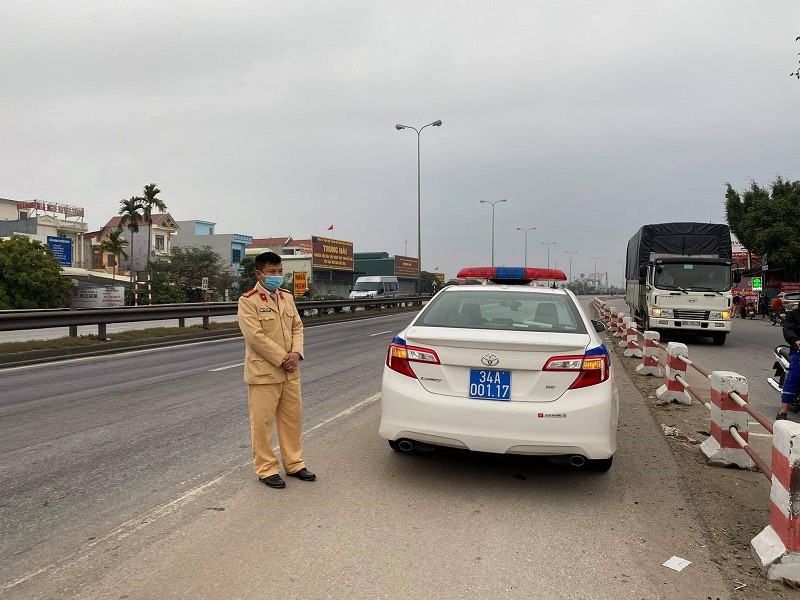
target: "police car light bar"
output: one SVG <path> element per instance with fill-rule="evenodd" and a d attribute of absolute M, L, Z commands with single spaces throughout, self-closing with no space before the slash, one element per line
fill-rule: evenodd
<path fill-rule="evenodd" d="M 536 268 L 514 267 L 468 267 L 460 270 L 457 275 L 457 279 L 483 279 L 497 282 L 501 282 L 505 280 L 526 281 L 530 282 L 542 280 L 551 281 L 566 281 L 567 277 L 563 271 L 556 269 Z"/>

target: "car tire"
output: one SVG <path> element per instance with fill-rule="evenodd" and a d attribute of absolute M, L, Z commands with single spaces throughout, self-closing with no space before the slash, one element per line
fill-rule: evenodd
<path fill-rule="evenodd" d="M 715 333 L 712 337 L 713 344 L 716 345 L 720 346 L 725 344 L 726 339 L 727 335 L 726 333 Z"/>
<path fill-rule="evenodd" d="M 611 468 L 613 461 L 613 456 L 606 459 L 587 459 L 583 469 L 593 472 L 607 472 Z"/>

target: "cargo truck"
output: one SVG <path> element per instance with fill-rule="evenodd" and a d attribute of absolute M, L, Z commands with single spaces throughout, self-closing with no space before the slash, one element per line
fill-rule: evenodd
<path fill-rule="evenodd" d="M 626 301 L 638 326 L 644 330 L 687 333 L 711 337 L 715 345 L 723 345 L 732 326 L 732 284 L 740 280 L 740 274 L 732 270 L 731 256 L 732 252 L 730 229 L 726 224 L 679 222 L 644 225 L 628 242 L 626 266 Z"/>

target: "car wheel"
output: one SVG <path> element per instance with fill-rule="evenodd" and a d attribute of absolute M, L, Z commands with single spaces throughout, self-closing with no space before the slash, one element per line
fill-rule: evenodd
<path fill-rule="evenodd" d="M 724 345 L 726 340 L 727 334 L 725 333 L 717 333 L 712 336 L 713 344 L 716 345 Z"/>
<path fill-rule="evenodd" d="M 597 472 L 607 472 L 611 468 L 613 461 L 613 456 L 606 459 L 588 459 L 585 464 L 584 469 L 588 471 Z"/>

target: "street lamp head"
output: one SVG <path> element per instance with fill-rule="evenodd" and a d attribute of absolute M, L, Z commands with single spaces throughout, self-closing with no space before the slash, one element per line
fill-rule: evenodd
<path fill-rule="evenodd" d="M 503 198 L 505 199 L 500 199 L 502 200 L 498 201 L 502 203 L 507 202 L 507 199 Z"/>
<path fill-rule="evenodd" d="M 433 126 L 437 126 L 438 127 L 442 125 L 442 121 L 441 120 L 437 120 L 432 123 Z"/>
<path fill-rule="evenodd" d="M 406 128 L 406 126 L 400 124 L 396 124 L 395 126 L 397 130 L 402 130 Z"/>
<path fill-rule="evenodd" d="M 478 202 L 483 203 L 487 203 L 487 201 L 485 200 L 481 200 Z"/>

